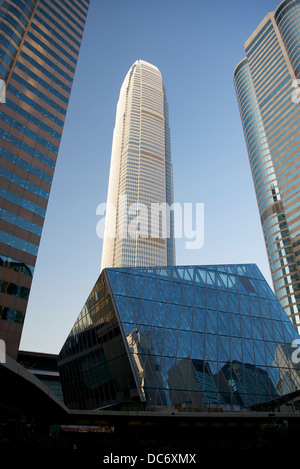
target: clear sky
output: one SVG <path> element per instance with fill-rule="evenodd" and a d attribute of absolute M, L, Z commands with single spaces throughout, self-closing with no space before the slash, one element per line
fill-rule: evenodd
<path fill-rule="evenodd" d="M 106 202 L 112 139 L 117 101 L 121 85 L 129 68 L 139 58 L 157 66 L 161 71 L 168 98 L 174 180 L 174 201 L 180 203 L 205 203 L 204 246 L 198 250 L 186 250 L 185 245 L 186 239 L 176 239 L 176 262 L 181 265 L 195 264 L 256 263 L 271 286 L 271 278 L 251 173 L 233 81 L 233 70 L 244 57 L 244 43 L 267 14 L 277 8 L 280 2 L 272 0 L 92 0 L 79 58 L 40 247 L 20 349 L 49 353 L 59 352 L 99 275 L 103 241 L 97 237 L 96 226 L 100 218 L 96 213 L 97 204 Z"/>

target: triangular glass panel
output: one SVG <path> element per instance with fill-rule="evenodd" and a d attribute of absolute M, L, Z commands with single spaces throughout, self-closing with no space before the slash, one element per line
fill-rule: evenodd
<path fill-rule="evenodd" d="M 232 292 L 238 292 L 237 284 L 237 280 L 236 277 L 232 276 L 233 275 L 228 275 L 228 289 Z"/>
<path fill-rule="evenodd" d="M 122 321 L 125 314 L 125 306 L 127 301 L 127 297 L 119 295 L 114 295 L 114 299 L 116 304 L 117 309 L 121 319 Z"/>
<path fill-rule="evenodd" d="M 254 352 L 253 347 L 252 341 L 245 339 L 242 340 L 243 354 L 243 360 L 245 364 L 253 363 Z"/>
<path fill-rule="evenodd" d="M 287 321 L 287 316 L 279 302 L 276 300 L 272 300 L 274 301 L 270 302 L 270 309 L 271 313 L 270 313 L 272 318 L 273 318 L 275 313 L 282 321 L 289 323 L 290 320 Z M 277 311 L 277 314 L 273 311 Z"/>
<path fill-rule="evenodd" d="M 173 345 L 174 340 L 176 340 L 177 333 L 178 332 L 174 330 L 170 330 L 166 329 L 165 331 L 163 344 L 162 351 L 162 355 L 171 357 L 174 356 L 174 352 Z"/>
<path fill-rule="evenodd" d="M 193 330 L 193 308 L 191 307 L 184 307 L 185 314 L 188 324 L 188 330 Z"/>
<path fill-rule="evenodd" d="M 165 281 L 160 281 L 158 285 L 157 297 L 157 300 L 161 301 L 165 301 L 167 302 L 169 298 L 169 283 Z"/>
<path fill-rule="evenodd" d="M 123 321 L 122 326 L 125 336 L 128 336 L 132 334 L 133 332 L 133 324 L 124 322 Z"/>
<path fill-rule="evenodd" d="M 130 287 L 132 280 L 133 276 L 129 274 L 123 273 L 121 274 L 120 275 L 122 280 L 124 291 L 124 292 L 127 296 L 130 289 Z"/>
<path fill-rule="evenodd" d="M 239 337 L 231 337 L 230 342 L 231 357 L 231 361 L 237 360 L 238 361 L 243 362 L 243 358 L 242 339 Z"/>
<path fill-rule="evenodd" d="M 195 287 L 192 285 L 185 284 L 185 288 L 188 299 L 188 303 L 189 305 L 193 305 L 194 303 L 194 293 Z"/>
<path fill-rule="evenodd" d="M 260 302 L 258 298 L 254 297 L 250 297 L 250 304 L 251 316 L 261 317 L 260 306 Z"/>
<path fill-rule="evenodd" d="M 162 353 L 163 344 L 164 338 L 164 329 L 156 327 L 153 327 L 152 330 L 152 344 L 155 355 L 161 355 Z"/>
<path fill-rule="evenodd" d="M 175 323 L 178 329 L 180 328 L 180 312 L 181 308 L 180 305 L 176 304 L 169 305 L 172 309 L 173 316 L 175 321 Z"/>
<path fill-rule="evenodd" d="M 154 327 L 155 326 L 163 327 L 165 323 L 166 319 L 162 317 L 160 313 L 160 309 L 156 303 L 155 302 L 151 319 L 151 323 Z"/>
<path fill-rule="evenodd" d="M 124 307 L 123 314 L 123 321 L 133 323 L 135 324 L 136 322 L 136 317 L 133 313 L 132 311 L 130 299 L 128 297 L 127 300 L 124 304 L 123 307 Z"/>
<path fill-rule="evenodd" d="M 223 290 L 227 290 L 227 276 L 225 274 L 219 273 L 218 272 L 217 280 L 218 288 L 219 288 Z"/>
<path fill-rule="evenodd" d="M 227 337 L 218 336 L 218 359 L 219 363 L 221 361 L 227 362 L 225 361 L 230 361 L 230 352 L 229 341 Z"/>
<path fill-rule="evenodd" d="M 183 267 L 178 267 L 176 268 L 179 279 L 182 281 L 184 280 L 184 274 L 185 268 Z"/>
<path fill-rule="evenodd" d="M 207 272 L 207 285 L 210 286 L 214 286 L 215 288 L 216 284 L 216 272 L 214 272 L 208 269 Z"/>
<path fill-rule="evenodd" d="M 201 285 L 206 286 L 206 270 L 205 270 L 198 268 L 196 271 L 196 283 Z"/>
<path fill-rule="evenodd" d="M 261 282 L 261 285 L 264 292 L 264 296 L 269 299 L 272 299 L 274 295 L 273 290 L 272 292 L 271 288 L 265 280 Z"/>
<path fill-rule="evenodd" d="M 266 359 L 264 347 L 264 343 L 261 341 L 253 341 L 255 356 L 255 364 L 259 366 L 266 366 Z"/>
<path fill-rule="evenodd" d="M 157 295 L 160 289 L 159 282 L 157 278 L 151 278 L 151 279 L 147 281 L 151 284 L 150 285 L 153 295 L 153 298 L 156 302 L 157 298 Z"/>
<path fill-rule="evenodd" d="M 268 300 L 262 299 L 260 300 L 261 310 L 263 317 L 270 318 L 271 318 L 271 313 L 270 306 Z"/>
<path fill-rule="evenodd" d="M 119 272 L 112 269 L 108 269 L 106 272 L 108 279 L 112 292 L 116 294 L 120 293 L 124 293 L 123 290 L 123 285 L 119 280 Z"/>
<path fill-rule="evenodd" d="M 210 312 L 212 311 L 206 311 L 206 332 L 208 333 L 212 333 L 216 334 L 217 332 L 217 313 L 216 311 Z"/>
<path fill-rule="evenodd" d="M 186 317 L 185 310 L 183 306 L 180 311 L 180 324 L 179 329 L 182 330 L 189 330 L 189 323 L 187 318 Z"/>
<path fill-rule="evenodd" d="M 252 338 L 252 334 L 251 325 L 249 321 L 249 318 L 243 317 L 245 316 L 240 316 L 241 328 L 241 334 L 243 338 Z"/>
<path fill-rule="evenodd" d="M 198 307 L 205 307 L 206 301 L 206 292 L 205 288 L 197 287 L 195 289 L 195 296 L 194 305 Z"/>
<path fill-rule="evenodd" d="M 200 332 L 204 332 L 205 330 L 205 310 L 203 309 L 195 308 L 193 312 L 193 326 L 192 330 L 195 331 Z"/>
<path fill-rule="evenodd" d="M 191 358 L 196 359 L 204 359 L 204 334 L 200 333 L 194 333 L 192 334 L 191 343 Z"/>
<path fill-rule="evenodd" d="M 175 271 L 177 270 L 172 267 L 169 267 L 165 268 L 165 271 L 167 275 L 170 282 L 172 283 L 177 277 L 177 274 L 176 276 Z"/>
<path fill-rule="evenodd" d="M 254 278 L 254 279 L 258 278 L 258 270 L 255 265 L 251 264 L 248 264 L 247 267 L 247 276 L 250 277 Z"/>
<path fill-rule="evenodd" d="M 128 289 L 128 296 L 139 298 L 140 297 L 140 293 L 138 288 L 136 284 L 135 278 L 136 277 L 132 276 L 132 280 L 129 288 Z"/>
<path fill-rule="evenodd" d="M 243 386 L 245 393 L 245 398 L 248 403 L 247 405 L 255 404 L 257 401 L 257 380 L 256 371 L 255 367 L 251 364 L 245 364 L 244 367 L 244 379 Z M 261 390 L 265 391 L 265 388 Z"/>
<path fill-rule="evenodd" d="M 228 297 L 227 292 L 218 290 L 218 310 L 221 311 L 228 311 Z"/>
<path fill-rule="evenodd" d="M 151 302 L 150 302 L 146 300 L 144 301 L 142 301 L 139 310 L 139 315 L 138 313 L 137 323 L 143 325 L 150 325 L 151 323 L 151 312 L 152 307 Z M 149 308 L 149 311 L 147 311 L 147 308 Z"/>
<path fill-rule="evenodd" d="M 260 280 L 256 280 L 256 289 L 257 293 L 260 298 L 266 298 L 266 296 L 262 283 L 264 283 Z"/>
<path fill-rule="evenodd" d="M 159 280 L 168 280 L 168 272 L 167 268 L 163 267 L 160 267 L 159 270 Z"/>
<path fill-rule="evenodd" d="M 276 355 L 276 351 L 277 347 L 273 342 L 265 341 L 265 348 L 267 363 L 269 364 L 273 364 L 273 362 L 275 359 Z"/>
<path fill-rule="evenodd" d="M 273 320 L 272 325 L 273 323 L 274 336 L 274 340 L 277 342 L 283 342 L 285 341 L 283 328 L 282 326 L 282 322 L 280 321 Z"/>
<path fill-rule="evenodd" d="M 191 347 L 192 335 L 190 331 L 180 331 L 181 337 L 185 345 L 186 350 L 187 352 L 187 356 L 191 357 Z"/>
<path fill-rule="evenodd" d="M 221 272 L 226 274 L 228 270 L 226 265 L 219 264 L 221 265 L 217 265 L 216 268 L 218 272 Z"/>
<path fill-rule="evenodd" d="M 167 303 L 161 302 L 157 302 L 156 305 L 156 309 L 154 310 L 158 309 L 159 311 L 163 327 L 164 326 L 165 326 L 167 318 L 167 311 L 168 307 Z"/>
<path fill-rule="evenodd" d="M 235 275 L 237 274 L 237 267 L 234 265 L 229 265 L 227 266 L 228 268 L 228 273 Z"/>
<path fill-rule="evenodd" d="M 290 321 L 286 316 L 282 322 L 283 334 L 285 344 L 286 343 L 291 342 L 295 339 L 299 339 L 299 336 L 295 328 L 293 326 L 291 329 L 290 325 Z"/>
<path fill-rule="evenodd" d="M 177 347 L 176 352 L 176 356 L 179 358 L 184 358 L 188 356 L 188 351 L 184 342 L 182 338 L 181 333 L 179 330 L 178 332 Z"/>
<path fill-rule="evenodd" d="M 218 320 L 218 334 L 225 335 L 229 336 L 229 326 L 228 321 L 229 321 L 227 313 L 222 313 L 218 312 L 217 316 Z"/>
<path fill-rule="evenodd" d="M 272 325 L 272 321 L 267 319 L 265 319 L 262 321 L 263 327 L 264 340 L 274 341 L 274 335 Z"/>
<path fill-rule="evenodd" d="M 229 314 L 230 333 L 231 336 L 234 336 L 241 337 L 241 331 L 240 316 L 236 314 Z"/>
<path fill-rule="evenodd" d="M 261 318 L 255 317 L 251 317 L 252 328 L 253 334 L 253 338 L 256 339 L 263 339 L 263 334 Z"/>
<path fill-rule="evenodd" d="M 173 367 L 168 370 L 168 377 L 169 387 L 174 393 L 174 389 L 180 389 L 185 381 L 184 376 L 182 370 L 180 361 L 177 360 Z"/>
<path fill-rule="evenodd" d="M 237 266 L 237 271 L 238 275 L 242 275 L 246 276 L 247 274 L 246 275 L 246 270 L 244 266 L 240 265 Z"/>
<path fill-rule="evenodd" d="M 229 311 L 234 313 L 238 313 L 239 311 L 239 304 L 238 300 L 237 295 L 232 293 L 228 293 L 229 305 Z"/>
<path fill-rule="evenodd" d="M 188 295 L 185 287 L 186 287 L 183 283 L 181 290 L 181 304 L 184 305 L 189 305 L 190 303 L 190 299 Z"/>
<path fill-rule="evenodd" d="M 250 293 L 251 293 L 252 296 L 259 296 L 258 281 L 257 279 L 253 278 L 249 279 L 249 280 L 251 283 L 252 288 Z"/>
<path fill-rule="evenodd" d="M 141 306 L 141 302 L 139 299 L 133 298 L 128 298 L 128 302 L 130 303 L 132 313 L 134 320 L 134 322 L 138 323 L 139 311 Z"/>
<path fill-rule="evenodd" d="M 218 359 L 217 354 L 218 338 L 216 334 L 206 334 L 205 337 L 205 360 L 210 361 L 210 360 L 215 361 L 219 360 Z"/>
<path fill-rule="evenodd" d="M 155 290 L 154 293 L 151 284 L 152 279 L 146 278 L 144 283 L 143 294 L 143 299 L 154 300 L 155 296 Z"/>
<path fill-rule="evenodd" d="M 172 288 L 170 290 L 170 297 L 169 299 L 170 303 L 181 304 L 181 284 L 177 283 L 179 282 L 175 282 L 172 284 Z"/>
<path fill-rule="evenodd" d="M 190 272 L 188 268 L 186 266 L 184 269 L 184 279 L 185 283 L 188 282 L 192 283 L 193 281 L 193 276 L 190 276 Z"/>
<path fill-rule="evenodd" d="M 240 306 L 240 314 L 248 317 L 248 320 L 250 320 L 250 313 L 249 298 L 248 296 L 240 294 L 239 296 Z"/>
<path fill-rule="evenodd" d="M 178 325 L 175 320 L 172 309 L 172 305 L 167 305 L 166 316 L 166 324 L 165 324 L 167 328 L 177 329 L 178 327 Z"/>
<path fill-rule="evenodd" d="M 167 377 L 170 370 L 176 366 L 177 361 L 175 355 L 172 357 L 163 357 L 161 361 L 161 366 L 164 366 L 164 373 Z"/>
<path fill-rule="evenodd" d="M 142 298 L 143 292 L 144 287 L 145 277 L 140 275 L 134 275 L 136 287 L 140 298 Z"/>
<path fill-rule="evenodd" d="M 195 281 L 195 269 L 191 267 L 186 267 L 186 270 L 188 273 L 192 283 L 196 282 Z"/>
<path fill-rule="evenodd" d="M 206 308 L 208 309 L 217 310 L 217 292 L 216 290 L 211 288 L 207 288 L 206 293 L 207 291 L 206 300 Z"/>

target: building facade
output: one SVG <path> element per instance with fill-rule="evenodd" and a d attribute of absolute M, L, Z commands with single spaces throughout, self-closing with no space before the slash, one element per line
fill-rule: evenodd
<path fill-rule="evenodd" d="M 92 409 L 124 403 L 144 403 L 147 409 L 177 408 L 239 410 L 263 403 L 300 389 L 299 368 L 293 353 L 299 354 L 293 341 L 300 338 L 274 294 L 259 270 L 254 264 L 241 265 L 191 266 L 136 268 L 109 268 L 103 270 L 76 321 L 58 357 L 58 362 L 65 403 L 67 407 L 75 409 Z"/>
<path fill-rule="evenodd" d="M 234 80 L 253 178 L 260 215 L 275 292 L 288 317 L 296 328 L 300 331 L 300 156 L 300 107 L 297 90 L 300 82 L 300 0 L 284 0 L 275 12 L 269 13 L 245 43 L 245 58 L 239 63 L 234 72 Z"/>
<path fill-rule="evenodd" d="M 74 75 L 88 11 L 89 0 L 5 0 L 0 3 L 0 77 L 6 88 L 5 96 L 0 105 L 1 122 L 0 135 L 0 279 L 0 339 L 5 341 L 7 354 L 16 359 L 18 350 L 46 210 Z"/>
<path fill-rule="evenodd" d="M 157 67 L 139 59 L 133 65 L 128 72 L 122 85 L 117 106 L 116 117 L 113 139 L 106 214 L 106 226 L 104 232 L 102 260 L 101 268 L 128 266 L 175 265 L 174 225 L 173 200 L 173 182 L 170 143 L 170 134 L 166 94 L 161 74 Z"/>

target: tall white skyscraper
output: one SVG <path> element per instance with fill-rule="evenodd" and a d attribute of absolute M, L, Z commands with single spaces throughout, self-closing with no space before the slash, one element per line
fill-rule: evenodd
<path fill-rule="evenodd" d="M 105 226 L 101 269 L 108 267 L 162 266 L 175 264 L 174 219 L 172 208 L 173 200 L 173 181 L 170 144 L 170 133 L 168 115 L 168 107 L 165 90 L 161 74 L 157 67 L 139 59 L 130 68 L 121 87 L 117 110 L 113 139 Z"/>

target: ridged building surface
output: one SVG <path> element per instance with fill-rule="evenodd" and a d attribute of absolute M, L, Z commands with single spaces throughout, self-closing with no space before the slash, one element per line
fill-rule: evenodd
<path fill-rule="evenodd" d="M 281 304 L 294 326 L 300 331 L 300 192 L 299 188 L 300 158 L 300 105 L 297 91 L 295 87 L 300 73 L 300 0 L 289 0 L 281 3 L 276 11 L 268 14 L 245 44 L 246 57 L 239 63 L 234 72 L 234 79 L 257 199 L 275 292 Z"/>
<path fill-rule="evenodd" d="M 0 3 L 0 77 L 6 88 L 6 100 L 0 104 L 1 125 L 0 130 L 0 330 L 0 339 L 5 341 L 7 354 L 15 359 L 18 349 L 37 255 L 51 186 L 73 80 L 87 15 L 90 0 L 5 0 Z"/>
<path fill-rule="evenodd" d="M 101 268 L 112 267 L 126 267 L 162 265 L 174 265 L 175 259 L 173 211 L 169 210 L 173 203 L 173 182 L 170 143 L 170 135 L 166 94 L 161 74 L 157 67 L 142 60 L 137 60 L 128 72 L 122 85 L 117 108 L 113 139 L 106 216 L 106 226 L 104 234 L 102 260 Z M 164 208 L 160 213 L 158 218 L 156 208 Z"/>

